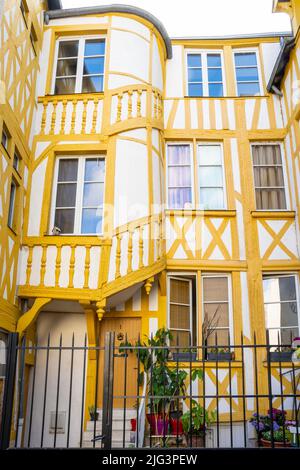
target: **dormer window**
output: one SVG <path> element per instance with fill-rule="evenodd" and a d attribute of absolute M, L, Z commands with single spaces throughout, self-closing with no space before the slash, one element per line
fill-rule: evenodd
<path fill-rule="evenodd" d="M 90 38 L 70 39 L 59 40 L 57 44 L 57 53 L 55 78 L 53 91 L 55 94 L 88 93 L 103 92 L 105 50 L 105 38 Z"/>

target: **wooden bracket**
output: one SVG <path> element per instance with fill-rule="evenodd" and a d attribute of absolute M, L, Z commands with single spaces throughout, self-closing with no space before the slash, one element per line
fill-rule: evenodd
<path fill-rule="evenodd" d="M 99 322 L 101 321 L 103 317 L 105 312 L 106 302 L 106 298 L 105 298 L 100 301 L 96 302 L 96 311 L 98 318 Z"/>
<path fill-rule="evenodd" d="M 25 313 L 19 318 L 16 331 L 21 335 L 24 334 L 25 330 L 35 321 L 38 316 L 38 315 L 43 307 L 53 299 L 51 298 L 36 298 L 32 307 Z"/>
<path fill-rule="evenodd" d="M 154 283 L 154 276 L 153 276 L 149 278 L 148 278 L 145 283 L 144 285 L 147 295 L 149 295 L 151 291 L 153 283 Z"/>

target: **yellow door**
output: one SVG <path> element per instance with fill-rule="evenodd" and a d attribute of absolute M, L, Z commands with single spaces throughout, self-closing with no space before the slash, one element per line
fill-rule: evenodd
<path fill-rule="evenodd" d="M 137 389 L 137 372 L 138 364 L 136 354 L 129 352 L 126 359 L 123 352 L 119 352 L 117 348 L 125 339 L 127 332 L 127 339 L 130 343 L 134 344 L 138 337 L 141 327 L 141 318 L 107 318 L 102 320 L 100 327 L 100 346 L 104 347 L 105 336 L 106 332 L 115 331 L 115 343 L 116 347 L 115 354 L 120 354 L 120 357 L 114 357 L 114 408 L 124 408 L 124 402 L 123 395 L 132 396 L 136 396 L 138 392 Z M 98 406 L 102 409 L 103 393 L 104 356 L 104 354 L 101 350 L 99 360 L 99 376 L 98 399 Z M 136 402 L 136 398 L 128 398 L 125 405 L 127 409 L 132 408 Z M 126 393 L 125 393 L 125 384 L 126 386 Z M 128 372 L 125 374 L 125 369 Z"/>

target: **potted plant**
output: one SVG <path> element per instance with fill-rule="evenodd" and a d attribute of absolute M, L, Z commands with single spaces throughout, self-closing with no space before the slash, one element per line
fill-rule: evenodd
<path fill-rule="evenodd" d="M 290 362 L 292 359 L 293 349 L 290 347 L 279 347 L 274 351 L 270 351 L 269 355 L 270 359 L 270 362 Z"/>
<path fill-rule="evenodd" d="M 182 417 L 183 429 L 184 430 L 188 446 L 195 448 L 200 447 L 204 447 L 204 440 L 207 428 L 216 418 L 215 411 L 211 412 L 205 410 L 203 406 L 200 403 L 193 399 L 191 409 L 184 413 Z"/>
<path fill-rule="evenodd" d="M 233 360 L 234 356 L 234 353 L 229 350 L 231 349 L 227 348 L 215 347 L 214 348 L 210 348 L 207 353 L 207 359 L 213 361 L 229 361 Z"/>
<path fill-rule="evenodd" d="M 274 447 L 290 447 L 291 445 L 291 435 L 288 429 L 283 430 L 283 426 L 278 429 L 279 430 L 273 431 L 273 435 Z M 260 444 L 264 447 L 272 447 L 272 433 L 270 430 L 262 433 L 262 437 L 260 441 Z"/>
<path fill-rule="evenodd" d="M 172 353 L 172 360 L 178 362 L 192 362 L 196 361 L 197 357 L 197 348 L 188 348 L 180 350 Z"/>
<path fill-rule="evenodd" d="M 259 444 L 264 447 L 272 447 L 272 428 L 273 430 L 274 447 L 290 446 L 291 435 L 288 428 L 290 422 L 286 420 L 286 411 L 274 408 L 272 410 L 268 410 L 267 414 L 265 415 L 254 413 L 250 420 L 250 424 L 253 425 L 256 431 Z"/>
<path fill-rule="evenodd" d="M 91 421 L 97 421 L 99 416 L 99 414 L 96 407 L 94 406 L 96 405 L 92 405 L 88 407 Z"/>

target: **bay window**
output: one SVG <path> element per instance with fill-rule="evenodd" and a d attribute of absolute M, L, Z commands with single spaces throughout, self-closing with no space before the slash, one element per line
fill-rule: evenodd
<path fill-rule="evenodd" d="M 286 274 L 284 275 L 276 275 L 264 276 L 263 281 L 264 304 L 266 327 L 269 334 L 269 340 L 271 345 L 288 345 L 292 343 L 293 338 L 299 336 L 299 309 L 298 288 L 296 275 L 292 274 Z"/>
<path fill-rule="evenodd" d="M 97 37 L 95 38 L 86 38 L 59 40 L 57 46 L 57 52 L 56 69 L 54 89 L 54 94 L 86 93 L 99 92 L 103 92 L 105 51 L 105 39 Z"/>
<path fill-rule="evenodd" d="M 62 157 L 57 160 L 56 169 L 55 185 L 53 197 L 53 202 L 52 227 L 55 226 L 64 234 L 101 234 L 102 228 L 104 189 L 105 162 L 104 158 L 91 156 L 87 157 L 74 158 Z"/>

